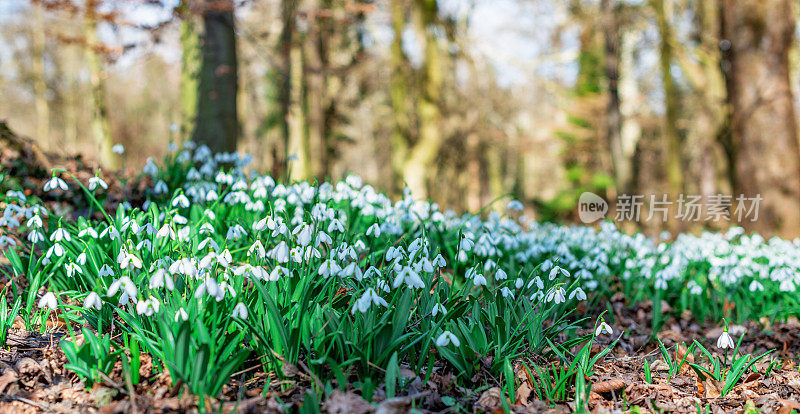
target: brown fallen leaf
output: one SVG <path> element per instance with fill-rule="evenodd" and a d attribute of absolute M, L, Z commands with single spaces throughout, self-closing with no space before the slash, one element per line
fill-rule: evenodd
<path fill-rule="evenodd" d="M 0 393 L 4 392 L 7 386 L 12 383 L 18 381 L 18 376 L 14 370 L 10 369 L 6 369 L 2 376 L 0 376 Z"/>
<path fill-rule="evenodd" d="M 532 391 L 531 387 L 525 382 L 523 382 L 520 387 L 516 390 L 515 397 L 515 402 L 524 406 L 529 406 L 530 404 L 528 400 Z"/>
<path fill-rule="evenodd" d="M 624 388 L 626 385 L 625 381 L 621 379 L 611 379 L 593 384 L 592 390 L 598 393 L 604 393 L 613 391 Z"/>
<path fill-rule="evenodd" d="M 492 411 L 502 406 L 501 401 L 502 395 L 500 387 L 493 387 L 483 392 L 477 401 L 476 405 L 485 411 Z"/>
<path fill-rule="evenodd" d="M 332 414 L 345 414 L 349 413 L 358 414 L 363 414 L 373 412 L 373 407 L 359 395 L 351 391 L 347 392 L 336 390 L 329 396 L 324 405 L 325 412 Z"/>

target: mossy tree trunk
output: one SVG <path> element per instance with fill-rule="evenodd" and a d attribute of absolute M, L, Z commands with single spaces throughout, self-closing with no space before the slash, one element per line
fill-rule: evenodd
<path fill-rule="evenodd" d="M 789 0 L 724 0 L 723 5 L 723 42 L 731 46 L 725 51 L 728 60 L 727 83 L 728 95 L 732 110 L 731 125 L 735 166 L 735 193 L 750 197 L 761 197 L 758 220 L 753 222 L 746 220 L 742 223 L 748 230 L 788 237 L 800 236 L 800 153 L 790 80 L 788 52 L 794 40 L 794 14 Z"/>
<path fill-rule="evenodd" d="M 202 47 L 202 61 L 198 86 L 197 116 L 193 137 L 194 141 L 207 145 L 215 152 L 235 152 L 239 131 L 237 104 L 238 80 L 236 42 L 233 0 L 205 4 L 202 11 L 202 17 L 204 29 Z"/>

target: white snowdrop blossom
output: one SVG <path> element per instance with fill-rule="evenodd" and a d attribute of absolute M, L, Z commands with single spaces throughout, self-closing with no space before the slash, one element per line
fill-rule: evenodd
<path fill-rule="evenodd" d="M 735 345 L 733 340 L 726 329 L 725 329 L 720 336 L 717 341 L 717 347 L 723 349 L 729 348 L 733 349 Z"/>
<path fill-rule="evenodd" d="M 90 292 L 85 298 L 83 304 L 83 309 L 90 309 L 92 308 L 98 310 L 102 309 L 102 302 L 100 296 L 95 292 Z"/>
<path fill-rule="evenodd" d="M 248 315 L 248 311 L 246 307 L 243 302 L 238 302 L 234 308 L 234 309 L 231 315 L 232 317 L 242 319 L 247 319 Z"/>
<path fill-rule="evenodd" d="M 46 292 L 40 299 L 38 303 L 38 308 L 48 308 L 54 311 L 57 307 L 57 299 L 54 293 L 50 292 Z"/>
<path fill-rule="evenodd" d="M 53 177 L 44 184 L 43 189 L 46 192 L 50 192 L 59 189 L 63 191 L 67 191 L 68 187 L 65 181 L 58 177 L 54 175 Z"/>
<path fill-rule="evenodd" d="M 455 347 L 459 347 L 460 343 L 459 339 L 452 333 L 448 330 L 445 330 L 442 334 L 437 337 L 436 342 L 437 347 L 446 347 L 452 343 Z"/>
<path fill-rule="evenodd" d="M 609 335 L 613 334 L 613 330 L 611 326 L 607 324 L 604 320 L 601 320 L 600 324 L 598 324 L 595 330 L 595 336 L 600 336 L 605 334 L 609 334 Z"/>

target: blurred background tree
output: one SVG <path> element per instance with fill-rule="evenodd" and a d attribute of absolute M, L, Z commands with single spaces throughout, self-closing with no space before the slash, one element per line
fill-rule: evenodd
<path fill-rule="evenodd" d="M 800 236 L 800 155 L 797 132 L 798 104 L 797 4 L 786 0 L 346 0 L 6 0 L 0 4 L 0 114 L 14 130 L 35 139 L 46 151 L 63 155 L 79 153 L 111 169 L 123 158 L 111 152 L 113 144 L 124 144 L 126 167 L 140 166 L 148 156 L 164 155 L 168 144 L 193 139 L 219 151 L 245 151 L 254 155 L 256 167 L 293 179 L 337 179 L 356 172 L 368 182 L 397 196 L 407 184 L 416 198 L 431 198 L 447 208 L 476 211 L 504 195 L 519 198 L 538 220 L 575 221 L 578 196 L 590 190 L 612 201 L 623 194 L 644 194 L 643 217 L 654 211 L 649 195 L 701 195 L 706 209 L 718 193 L 763 198 L 758 222 L 744 222 L 751 230 L 787 236 Z M 662 229 L 693 231 L 726 227 L 727 221 L 643 220 L 625 225 L 654 235 Z"/>

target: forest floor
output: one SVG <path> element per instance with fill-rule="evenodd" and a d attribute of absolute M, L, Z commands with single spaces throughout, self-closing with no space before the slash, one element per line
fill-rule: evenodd
<path fill-rule="evenodd" d="M 797 357 L 800 353 L 800 323 L 795 320 L 777 324 L 749 323 L 744 326 L 730 325 L 729 330 L 735 338 L 744 333 L 740 349 L 742 353 L 760 354 L 768 350 L 776 350 L 771 357 L 756 364 L 753 372 L 743 378 L 726 397 L 719 397 L 723 384 L 708 379 L 704 381 L 686 364 L 670 379 L 669 368 L 656 344 L 649 340 L 649 304 L 632 307 L 620 301 L 614 303 L 616 322 L 613 326 L 618 341 L 611 353 L 595 365 L 589 407 L 592 413 L 653 412 L 698 412 L 698 406 L 710 406 L 710 413 L 789 413 L 800 408 L 800 375 Z M 8 348 L 0 351 L 0 412 L 181 412 L 198 410 L 198 399 L 172 385 L 168 372 L 154 374 L 150 360 L 141 361 L 142 379 L 137 387 L 126 383 L 120 363 L 104 382 L 89 389 L 73 374 L 65 369 L 66 357 L 57 344 L 68 333 L 62 321 L 51 317 L 46 333 L 26 331 L 21 319 L 9 333 Z M 408 372 L 407 395 L 386 399 L 382 389 L 377 390 L 371 404 L 364 400 L 352 384 L 331 392 L 321 404 L 323 413 L 402 413 L 414 408 L 420 412 L 503 411 L 499 382 L 484 369 L 473 379 L 476 387 L 472 389 L 454 386 L 454 373 L 437 366 L 427 383 L 401 367 L 401 371 Z M 224 389 L 222 401 L 207 400 L 203 403 L 214 411 L 221 407 L 223 412 L 283 412 L 300 406 L 315 381 L 298 368 L 290 381 L 263 376 L 258 360 L 251 360 Z M 696 340 L 711 349 L 723 330 L 718 326 L 698 324 L 689 318 L 670 318 L 658 335 L 675 361 L 687 353 L 684 344 Z M 514 368 L 521 381 L 512 410 L 519 413 L 565 413 L 575 411 L 574 403 L 567 401 L 542 401 L 534 390 L 541 379 L 531 375 L 518 363 Z M 651 381 L 646 381 L 645 360 L 650 363 Z M 593 352 L 597 352 L 609 343 L 596 343 Z"/>

